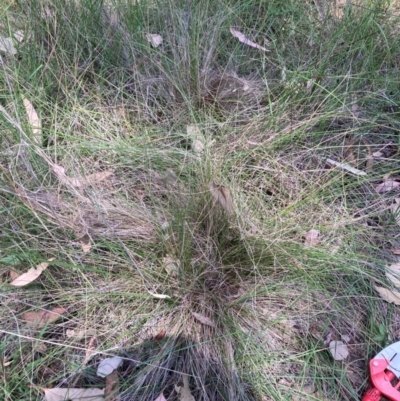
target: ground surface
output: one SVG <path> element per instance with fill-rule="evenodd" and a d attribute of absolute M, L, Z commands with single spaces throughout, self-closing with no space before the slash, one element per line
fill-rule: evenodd
<path fill-rule="evenodd" d="M 195 2 L 177 1 L 104 2 L 91 0 L 23 2 L 3 0 L 4 10 L 0 15 L 0 134 L 0 400 L 55 400 L 48 389 L 62 389 L 68 399 L 83 400 L 65 389 L 106 391 L 106 399 L 137 400 L 197 400 L 358 400 L 368 386 L 367 363 L 381 348 L 400 338 L 396 277 L 387 274 L 387 267 L 397 263 L 400 252 L 398 205 L 400 201 L 399 129 L 400 10 L 396 1 L 270 1 L 256 0 Z M 95 374 L 102 359 L 118 355 L 123 362 L 106 380 Z M 343 343 L 341 356 L 332 348 L 339 343 Z"/>

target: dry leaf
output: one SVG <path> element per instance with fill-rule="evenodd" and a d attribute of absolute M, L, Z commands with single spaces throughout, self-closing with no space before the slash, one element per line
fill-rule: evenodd
<path fill-rule="evenodd" d="M 47 311 L 42 310 L 36 311 L 26 312 L 21 315 L 22 319 L 26 321 L 28 325 L 34 328 L 40 328 L 44 327 L 48 324 L 52 323 L 58 320 L 61 316 L 61 315 L 67 311 L 67 309 L 60 307 L 56 307 L 51 310 Z"/>
<path fill-rule="evenodd" d="M 113 372 L 106 377 L 104 393 L 105 401 L 117 401 L 119 393 L 119 378 L 118 373 L 115 369 Z"/>
<path fill-rule="evenodd" d="M 192 312 L 192 315 L 203 324 L 213 327 L 215 327 L 215 325 L 211 319 L 200 314 L 195 312 Z"/>
<path fill-rule="evenodd" d="M 150 295 L 157 299 L 170 299 L 171 297 L 167 295 L 161 294 L 157 294 L 150 292 L 149 293 Z"/>
<path fill-rule="evenodd" d="M 72 338 L 72 337 L 78 340 L 91 336 L 94 336 L 95 334 L 94 330 L 87 329 L 89 330 L 84 329 L 76 331 L 72 329 L 68 329 L 67 328 L 66 333 L 67 338 Z"/>
<path fill-rule="evenodd" d="M 66 400 L 71 401 L 104 401 L 104 389 L 99 389 L 95 388 L 91 389 L 71 388 L 55 388 L 51 389 L 42 389 L 45 394 L 45 401 L 64 401 Z"/>
<path fill-rule="evenodd" d="M 100 172 L 96 173 L 85 176 L 78 180 L 80 180 L 81 181 L 79 186 L 89 185 L 93 185 L 105 180 L 111 177 L 114 173 L 114 171 L 110 170 Z"/>
<path fill-rule="evenodd" d="M 92 244 L 91 245 L 91 240 L 88 234 L 85 234 L 84 236 L 80 238 L 80 242 L 83 253 L 87 253 L 90 251 Z"/>
<path fill-rule="evenodd" d="M 169 275 L 174 277 L 178 275 L 180 267 L 180 261 L 177 259 L 169 255 L 165 256 L 162 261 L 164 268 L 168 275 Z"/>
<path fill-rule="evenodd" d="M 31 125 L 33 136 L 34 141 L 41 146 L 42 142 L 42 135 L 41 122 L 37 113 L 32 104 L 28 99 L 24 98 L 23 103 L 25 108 L 29 123 Z"/>
<path fill-rule="evenodd" d="M 114 356 L 114 357 L 103 359 L 105 360 L 101 361 L 97 369 L 97 375 L 104 378 L 105 377 L 109 375 L 119 367 L 123 360 L 122 358 L 118 356 Z"/>
<path fill-rule="evenodd" d="M 7 53 L 11 55 L 13 55 L 17 54 L 17 51 L 14 45 L 12 38 L 9 37 L 5 38 L 0 36 L 0 52 Z"/>
<path fill-rule="evenodd" d="M 379 193 L 387 192 L 392 190 L 397 187 L 400 186 L 400 182 L 390 179 L 386 180 L 380 184 L 376 187 L 376 191 Z"/>
<path fill-rule="evenodd" d="M 400 305 L 400 292 L 396 291 L 389 290 L 383 287 L 375 286 L 375 288 L 379 294 L 382 299 L 387 302 L 392 303 L 396 305 Z"/>
<path fill-rule="evenodd" d="M 210 191 L 215 200 L 220 203 L 220 204 L 226 212 L 231 213 L 233 212 L 233 204 L 229 189 L 221 185 L 215 184 L 217 183 L 212 182 L 210 185 Z"/>
<path fill-rule="evenodd" d="M 342 334 L 344 335 L 341 335 L 341 339 L 346 343 L 349 343 L 350 341 L 350 336 L 346 334 Z"/>
<path fill-rule="evenodd" d="M 19 273 L 12 269 L 10 269 L 9 272 L 10 277 L 12 280 L 16 280 L 20 275 Z"/>
<path fill-rule="evenodd" d="M 398 263 L 387 267 L 386 272 L 386 276 L 396 287 L 400 289 L 400 263 Z"/>
<path fill-rule="evenodd" d="M 340 361 L 345 359 L 348 357 L 349 353 L 347 346 L 341 341 L 331 341 L 329 345 L 329 348 L 330 352 L 335 360 Z"/>
<path fill-rule="evenodd" d="M 34 268 L 29 269 L 27 272 L 22 274 L 13 280 L 10 284 L 14 286 L 22 286 L 26 285 L 30 283 L 39 277 L 44 270 L 48 267 L 49 263 L 45 262 L 42 262 Z"/>
<path fill-rule="evenodd" d="M 330 165 L 338 167 L 353 174 L 361 176 L 367 175 L 367 173 L 358 169 L 355 168 L 346 163 L 341 163 L 334 160 L 328 158 L 326 161 Z"/>
<path fill-rule="evenodd" d="M 85 357 L 84 362 L 83 360 L 83 365 L 85 365 L 89 362 L 91 358 L 93 353 L 97 347 L 97 336 L 95 335 L 93 335 L 90 340 L 88 346 L 86 350 Z"/>
<path fill-rule="evenodd" d="M 162 340 L 165 336 L 166 334 L 166 330 L 161 330 L 160 332 L 155 335 L 154 339 L 158 341 Z"/>
<path fill-rule="evenodd" d="M 390 207 L 391 210 L 394 216 L 395 220 L 398 225 L 400 225 L 400 198 L 395 198 L 394 201 L 395 201 Z"/>
<path fill-rule="evenodd" d="M 24 41 L 24 31 L 20 30 L 17 30 L 13 35 L 16 40 L 21 43 L 22 42 Z"/>
<path fill-rule="evenodd" d="M 198 125 L 187 125 L 186 130 L 186 131 L 188 135 L 192 140 L 192 148 L 196 154 L 200 154 L 204 151 L 205 145 L 205 140 L 203 135 Z"/>
<path fill-rule="evenodd" d="M 183 377 L 183 387 L 177 386 L 175 384 L 175 390 L 180 396 L 180 401 L 195 401 L 195 399 L 192 395 L 190 390 L 188 377 L 185 374 Z"/>
<path fill-rule="evenodd" d="M 284 82 L 287 80 L 286 70 L 286 66 L 284 66 L 281 73 L 281 81 Z"/>
<path fill-rule="evenodd" d="M 400 249 L 398 249 L 391 247 L 391 250 L 394 255 L 400 255 Z M 10 273 L 11 275 L 11 271 L 10 269 Z"/>
<path fill-rule="evenodd" d="M 156 48 L 162 44 L 163 40 L 162 36 L 158 34 L 147 34 L 146 36 L 147 40 L 151 43 L 152 46 Z"/>
<path fill-rule="evenodd" d="M 162 392 L 154 401 L 167 401 Z"/>
<path fill-rule="evenodd" d="M 239 31 L 232 28 L 230 28 L 230 33 L 235 37 L 241 42 L 251 47 L 267 52 L 269 52 L 269 50 L 259 45 L 254 42 L 250 41 L 244 34 Z"/>
<path fill-rule="evenodd" d="M 306 238 L 304 244 L 306 247 L 310 247 L 318 245 L 319 241 L 319 237 L 320 233 L 318 230 L 312 229 L 306 233 Z"/>

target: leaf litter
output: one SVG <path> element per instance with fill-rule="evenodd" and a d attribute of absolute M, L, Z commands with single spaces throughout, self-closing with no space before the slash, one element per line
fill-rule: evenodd
<path fill-rule="evenodd" d="M 240 41 L 240 42 L 245 44 L 251 47 L 261 50 L 265 52 L 269 52 L 269 50 L 262 46 L 261 46 L 254 42 L 250 40 L 241 32 L 232 28 L 230 28 L 230 33 Z"/>
<path fill-rule="evenodd" d="M 105 377 L 109 375 L 115 370 L 119 367 L 123 360 L 122 358 L 118 356 L 114 356 L 114 357 L 104 359 L 104 360 L 100 362 L 99 366 L 98 366 L 96 374 L 101 377 Z"/>
<path fill-rule="evenodd" d="M 386 180 L 385 180 L 380 184 L 376 187 L 376 192 L 381 193 L 392 191 L 395 188 L 400 186 L 400 182 L 392 179 L 388 179 Z"/>
<path fill-rule="evenodd" d="M 219 185 L 214 182 L 212 182 L 209 187 L 211 193 L 213 197 L 222 207 L 227 213 L 233 213 L 233 204 L 230 192 L 228 188 L 222 185 Z"/>
<path fill-rule="evenodd" d="M 10 285 L 17 286 L 17 287 L 24 286 L 32 282 L 38 278 L 45 269 L 49 266 L 48 262 L 43 262 L 39 264 L 34 268 L 29 269 L 27 272 L 20 275 L 11 282 Z M 50 262 L 54 260 L 55 259 L 52 259 L 48 261 Z"/>
<path fill-rule="evenodd" d="M 165 398 L 163 393 L 162 393 L 155 399 L 153 400 L 156 401 L 167 401 L 166 398 Z"/>
<path fill-rule="evenodd" d="M 333 358 L 338 361 L 341 361 L 345 359 L 349 356 L 349 352 L 347 346 L 341 341 L 331 341 L 329 345 L 329 350 Z"/>
<path fill-rule="evenodd" d="M 45 395 L 45 401 L 63 401 L 67 400 L 72 401 L 104 401 L 104 396 L 105 390 L 96 388 L 87 389 L 77 388 L 55 388 L 49 389 L 43 388 Z"/>
<path fill-rule="evenodd" d="M 42 328 L 49 324 L 54 322 L 61 318 L 61 317 L 68 309 L 61 307 L 56 307 L 50 310 L 43 310 L 26 312 L 21 315 L 22 319 L 26 321 L 28 325 L 34 328 Z"/>
<path fill-rule="evenodd" d="M 41 122 L 37 113 L 31 102 L 26 98 L 25 99 L 24 97 L 23 102 L 28 119 L 29 123 L 31 126 L 34 141 L 39 145 L 41 145 L 43 141 L 42 136 L 42 131 Z"/>
<path fill-rule="evenodd" d="M 183 386 L 179 386 L 175 385 L 175 390 L 180 397 L 180 401 L 195 401 L 195 399 L 191 393 L 189 385 L 189 380 L 186 374 L 183 377 Z"/>
<path fill-rule="evenodd" d="M 319 239 L 320 231 L 315 229 L 311 229 L 306 233 L 304 245 L 307 247 L 312 247 L 317 246 L 320 241 Z"/>
<path fill-rule="evenodd" d="M 119 388 L 120 386 L 118 373 L 115 369 L 113 372 L 106 377 L 104 393 L 105 401 L 117 401 L 119 397 Z"/>
<path fill-rule="evenodd" d="M 392 303 L 396 305 L 400 305 L 400 291 L 398 291 L 400 288 L 400 263 L 397 263 L 387 267 L 385 274 L 388 280 L 393 283 L 396 289 L 387 289 L 383 287 L 375 285 L 375 289 L 383 300 L 389 303 Z"/>
<path fill-rule="evenodd" d="M 213 321 L 209 318 L 200 314 L 195 312 L 191 312 L 194 317 L 200 322 L 205 325 L 207 325 L 211 327 L 215 327 L 215 325 Z"/>

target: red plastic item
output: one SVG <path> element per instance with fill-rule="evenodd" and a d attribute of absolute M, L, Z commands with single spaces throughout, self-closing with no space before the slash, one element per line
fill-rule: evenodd
<path fill-rule="evenodd" d="M 400 342 L 396 343 L 392 344 L 384 349 L 373 359 L 369 362 L 370 375 L 372 386 L 365 394 L 362 399 L 362 401 L 380 401 L 382 396 L 392 401 L 400 401 L 400 379 L 399 381 L 400 373 Z"/>

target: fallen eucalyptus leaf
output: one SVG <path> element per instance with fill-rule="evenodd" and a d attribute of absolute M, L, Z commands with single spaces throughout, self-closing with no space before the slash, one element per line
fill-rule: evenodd
<path fill-rule="evenodd" d="M 384 181 L 375 188 L 378 193 L 388 192 L 399 186 L 400 186 L 400 182 L 395 180 L 389 179 L 388 179 Z"/>
<path fill-rule="evenodd" d="M 147 34 L 146 37 L 146 39 L 150 42 L 152 46 L 156 48 L 162 44 L 163 40 L 162 36 L 158 34 Z"/>
<path fill-rule="evenodd" d="M 167 401 L 162 392 L 156 399 L 153 400 L 155 401 Z"/>
<path fill-rule="evenodd" d="M 229 189 L 224 186 L 216 184 L 217 183 L 212 182 L 210 185 L 210 191 L 213 197 L 223 208 L 226 212 L 231 213 L 233 212 L 233 204 Z"/>
<path fill-rule="evenodd" d="M 341 341 L 331 341 L 329 345 L 329 349 L 332 356 L 335 360 L 340 361 L 345 359 L 348 357 L 349 353 L 347 346 Z"/>
<path fill-rule="evenodd" d="M 400 305 L 400 292 L 398 291 L 393 290 L 389 290 L 383 287 L 377 286 L 375 286 L 376 291 L 377 291 L 382 299 L 387 302 L 392 303 L 396 305 Z"/>
<path fill-rule="evenodd" d="M 355 168 L 346 163 L 341 163 L 334 160 L 328 158 L 326 161 L 330 165 L 338 167 L 353 174 L 360 176 L 364 176 L 368 174 L 367 173 L 358 169 Z"/>
<path fill-rule="evenodd" d="M 39 277 L 44 270 L 49 266 L 49 263 L 45 262 L 43 262 L 39 264 L 34 268 L 29 269 L 27 272 L 22 274 L 15 279 L 9 284 L 17 287 L 24 286 L 30 283 Z"/>
<path fill-rule="evenodd" d="M 106 377 L 104 393 L 105 401 L 117 401 L 119 397 L 119 388 L 120 386 L 118 373 L 115 369 L 113 372 Z"/>
<path fill-rule="evenodd" d="M 175 390 L 180 396 L 180 401 L 195 401 L 195 399 L 191 393 L 189 385 L 189 381 L 187 376 L 185 374 L 183 377 L 183 387 L 175 385 Z"/>
<path fill-rule="evenodd" d="M 69 338 L 75 338 L 76 340 L 80 340 L 87 337 L 94 336 L 95 334 L 94 330 L 89 330 L 83 329 L 76 331 L 72 329 L 67 329 L 66 332 L 66 337 Z"/>
<path fill-rule="evenodd" d="M 0 52 L 7 53 L 11 55 L 16 55 L 17 53 L 17 51 L 14 45 L 12 38 L 9 37 L 5 38 L 0 36 Z"/>
<path fill-rule="evenodd" d="M 22 319 L 26 321 L 28 325 L 34 328 L 40 328 L 44 327 L 48 324 L 52 323 L 58 320 L 67 309 L 61 307 L 57 307 L 47 311 L 42 310 L 26 312 L 21 315 Z"/>
<path fill-rule="evenodd" d="M 170 299 L 171 297 L 167 295 L 161 294 L 157 294 L 150 292 L 149 293 L 150 295 L 157 299 Z"/>
<path fill-rule="evenodd" d="M 111 358 L 107 358 L 100 362 L 100 363 L 97 369 L 97 375 L 101 377 L 105 377 L 109 375 L 115 370 L 119 367 L 123 360 L 120 356 L 115 356 Z"/>
<path fill-rule="evenodd" d="M 203 324 L 207 325 L 211 327 L 215 327 L 215 325 L 211 319 L 207 317 L 195 312 L 191 312 L 193 316 Z"/>
<path fill-rule="evenodd" d="M 45 401 L 66 401 L 64 400 L 72 401 L 104 401 L 104 389 L 99 389 L 95 388 L 91 389 L 73 388 L 57 388 L 47 389 L 43 388 L 45 395 Z"/>
<path fill-rule="evenodd" d="M 319 231 L 315 229 L 310 229 L 306 234 L 306 236 L 304 244 L 307 247 L 311 247 L 316 246 L 319 242 L 319 237 L 320 233 Z"/>
<path fill-rule="evenodd" d="M 241 42 L 251 47 L 267 52 L 269 52 L 269 50 L 262 46 L 261 46 L 250 40 L 241 32 L 232 28 L 230 28 L 230 33 L 235 37 Z"/>
<path fill-rule="evenodd" d="M 386 276 L 396 287 L 400 289 L 400 263 L 396 263 L 391 265 L 386 268 Z"/>
<path fill-rule="evenodd" d="M 23 102 L 25 108 L 29 123 L 31 126 L 34 141 L 41 146 L 43 141 L 42 138 L 42 133 L 41 122 L 37 113 L 31 102 L 27 99 L 25 98 L 24 97 Z"/>

